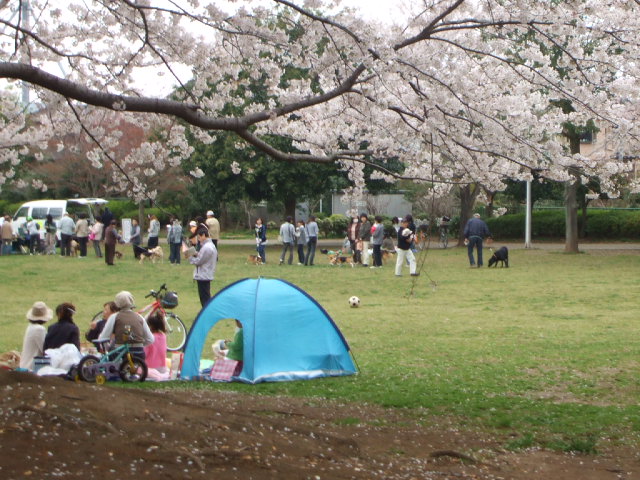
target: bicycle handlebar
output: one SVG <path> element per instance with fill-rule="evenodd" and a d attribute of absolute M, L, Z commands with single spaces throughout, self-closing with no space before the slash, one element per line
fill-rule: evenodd
<path fill-rule="evenodd" d="M 162 290 L 167 290 L 166 283 L 163 283 L 157 292 L 155 290 L 151 290 L 144 298 L 148 298 L 150 297 L 157 298 L 160 292 L 164 291 Z"/>

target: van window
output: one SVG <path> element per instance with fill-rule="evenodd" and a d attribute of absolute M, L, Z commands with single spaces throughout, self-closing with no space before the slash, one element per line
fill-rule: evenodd
<path fill-rule="evenodd" d="M 55 220 L 59 220 L 62 216 L 63 212 L 63 209 L 61 208 L 52 208 L 49 210 L 49 214 L 53 216 L 51 217 Z"/>
<path fill-rule="evenodd" d="M 20 208 L 16 214 L 15 213 L 14 220 L 15 220 L 20 217 L 22 217 L 26 218 L 28 215 L 28 213 L 29 207 L 23 206 L 25 207 Z"/>
<path fill-rule="evenodd" d="M 46 219 L 46 216 L 48 212 L 48 207 L 35 207 L 31 209 L 33 210 L 31 215 L 33 219 Z"/>

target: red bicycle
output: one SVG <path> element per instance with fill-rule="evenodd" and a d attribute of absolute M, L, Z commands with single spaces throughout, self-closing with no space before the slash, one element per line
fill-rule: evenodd
<path fill-rule="evenodd" d="M 152 290 L 143 298 L 153 297 L 154 301 L 137 311 L 146 319 L 153 313 L 157 311 L 161 311 L 164 317 L 167 342 L 167 349 L 170 351 L 178 351 L 182 349 L 186 341 L 187 331 L 184 323 L 177 314 L 167 310 L 175 308 L 178 304 L 178 296 L 176 292 L 167 290 L 166 284 L 162 284 L 158 291 Z M 102 312 L 98 312 L 91 321 L 96 322 L 102 319 Z"/>

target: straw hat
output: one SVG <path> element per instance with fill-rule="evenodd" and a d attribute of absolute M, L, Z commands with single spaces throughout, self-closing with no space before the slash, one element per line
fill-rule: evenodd
<path fill-rule="evenodd" d="M 46 304 L 41 301 L 36 301 L 26 315 L 27 320 L 36 321 L 42 321 L 46 322 L 52 319 L 53 315 L 52 309 L 48 308 Z"/>

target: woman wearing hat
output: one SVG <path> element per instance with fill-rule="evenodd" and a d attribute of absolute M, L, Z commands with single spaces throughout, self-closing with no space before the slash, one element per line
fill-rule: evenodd
<path fill-rule="evenodd" d="M 25 333 L 20 361 L 20 368 L 33 370 L 34 364 L 34 357 L 43 355 L 44 349 L 43 347 L 46 334 L 46 330 L 44 324 L 52 318 L 54 312 L 43 302 L 39 301 L 34 303 L 30 310 L 27 312 L 26 317 L 29 323 Z"/>

